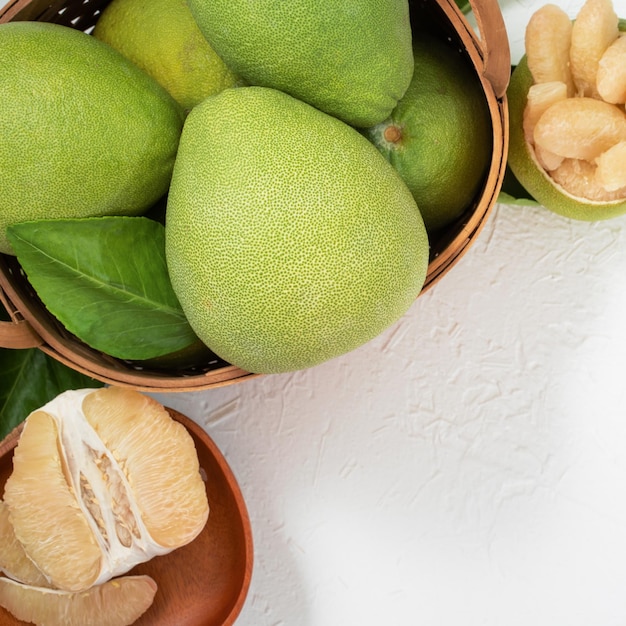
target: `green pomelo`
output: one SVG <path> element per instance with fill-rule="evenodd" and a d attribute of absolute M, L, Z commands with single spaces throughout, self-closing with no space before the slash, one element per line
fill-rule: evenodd
<path fill-rule="evenodd" d="M 184 127 L 168 200 L 166 223 L 166 254 L 172 284 L 192 328 L 211 350 L 228 362 L 252 373 L 272 373 L 307 368 L 349 351 L 373 338 L 405 313 L 422 288 L 428 264 L 428 243 L 423 221 L 411 193 L 396 172 L 369 141 L 348 125 L 282 92 L 264 87 L 244 87 L 225 91 L 204 101 L 190 113 Z"/>
<path fill-rule="evenodd" d="M 80 31 L 54 24 L 34 22 L 13 22 L 0 25 L 0 58 L 8 60 L 0 65 L 0 189 L 0 252 L 12 253 L 5 233 L 8 225 L 25 220 L 84 217 L 121 214 L 130 215 L 142 213 L 167 191 L 183 122 L 183 111 L 158 83 L 109 46 Z"/>
<path fill-rule="evenodd" d="M 239 79 L 226 65 L 210 46 L 200 31 L 189 9 L 185 0 L 113 0 L 104 10 L 97 22 L 93 33 L 95 37 L 111 45 L 158 81 L 188 111 L 205 98 L 222 90 L 239 84 Z"/>
<path fill-rule="evenodd" d="M 508 164 L 512 172 L 524 188 L 535 200 L 546 208 L 562 216 L 583 221 L 593 221 L 613 218 L 626 213 L 626 200 L 610 202 L 599 202 L 573 196 L 556 184 L 538 163 L 531 148 L 525 140 L 523 128 L 523 116 L 526 105 L 528 90 L 534 83 L 524 55 L 513 72 L 507 92 L 509 107 L 510 130 Z"/>
<path fill-rule="evenodd" d="M 189 0 L 190 9 L 206 38 L 227 65 L 251 84 L 272 87 L 286 92 L 357 127 L 371 126 L 386 118 L 407 89 L 413 72 L 408 0 L 298 0 L 287 2 L 268 0 Z"/>
<path fill-rule="evenodd" d="M 398 171 L 413 194 L 422 214 L 428 232 L 432 233 L 448 225 L 468 208 L 482 187 L 492 156 L 492 132 L 490 115 L 479 78 L 466 58 L 458 50 L 442 40 L 426 33 L 419 31 L 414 33 L 413 43 L 415 66 L 413 78 L 407 91 L 387 120 L 367 130 L 366 135 Z"/>

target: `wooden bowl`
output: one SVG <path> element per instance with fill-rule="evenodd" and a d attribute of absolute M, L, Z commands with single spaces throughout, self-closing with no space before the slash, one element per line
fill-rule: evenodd
<path fill-rule="evenodd" d="M 430 260 L 422 294 L 439 281 L 456 265 L 478 236 L 495 203 L 503 181 L 508 149 L 508 112 L 506 90 L 510 76 L 510 55 L 507 34 L 497 0 L 470 0 L 481 34 L 476 34 L 453 0 L 409 0 L 413 23 L 428 23 L 430 31 L 455 43 L 465 54 L 483 88 L 492 123 L 492 160 L 482 186 L 474 201 L 461 216 L 430 241 Z M 15 257 L 0 254 L 0 297 L 13 321 L 0 323 L 0 346 L 15 348 L 37 347 L 65 365 L 106 383 L 148 391 L 191 391 L 217 387 L 249 379 L 253 375 L 217 358 L 190 368 L 157 370 L 141 364 L 115 359 L 90 348 L 70 333 L 47 311 L 26 279 Z M 15 20 L 35 20 L 59 23 L 89 32 L 110 0 L 11 0 L 0 13 L 0 23 Z"/>
<path fill-rule="evenodd" d="M 168 409 L 171 416 L 186 427 L 195 442 L 201 469 L 206 475 L 206 488 L 210 509 L 208 521 L 200 535 L 189 544 L 166 555 L 157 557 L 132 569 L 130 573 L 151 575 L 158 587 L 153 606 L 134 624 L 142 626 L 231 626 L 239 615 L 248 592 L 253 566 L 253 550 L 251 526 L 244 500 L 234 476 L 222 454 L 205 431 L 190 419 L 172 409 Z M 12 456 L 21 431 L 19 426 L 0 445 L 0 493 L 4 492 L 4 485 L 12 470 Z M 0 626 L 15 626 L 24 624 L 0 607 Z"/>

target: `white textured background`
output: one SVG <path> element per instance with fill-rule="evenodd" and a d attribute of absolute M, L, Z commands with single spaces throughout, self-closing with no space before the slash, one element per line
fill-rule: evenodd
<path fill-rule="evenodd" d="M 387 332 L 354 352 L 305 372 L 265 377 L 207 392 L 156 396 L 203 425 L 225 454 L 247 500 L 255 540 L 255 565 L 250 593 L 236 626 L 626 626 L 626 217 L 594 224 L 569 221 L 541 209 L 498 205 L 478 239 L 459 264 Z M 529 11 L 543 2 L 502 0 L 514 61 L 518 60 Z M 580 2 L 561 5 L 573 10 Z"/>
<path fill-rule="evenodd" d="M 378 338 L 350 354 L 307 371 L 263 377 L 229 387 L 190 394 L 157 396 L 197 420 L 218 443 L 236 474 L 248 504 L 257 550 L 251 590 L 237 626 L 624 626 L 626 614 L 626 217 L 594 224 L 569 221 L 540 208 L 497 206 L 474 246 L 442 281 L 418 300 L 402 320 Z"/>

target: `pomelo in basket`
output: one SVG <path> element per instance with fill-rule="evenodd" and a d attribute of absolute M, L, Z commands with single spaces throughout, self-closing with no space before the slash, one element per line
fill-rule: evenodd
<path fill-rule="evenodd" d="M 143 213 L 167 191 L 184 117 L 182 109 L 157 82 L 111 47 L 76 29 L 55 24 L 25 21 L 0 24 L 0 57 L 7 60 L 0 65 L 0 189 L 0 252 L 12 253 L 4 231 L 9 224 L 27 220 Z"/>
<path fill-rule="evenodd" d="M 187 5 L 185 0 L 114 0 L 103 9 L 92 34 L 119 51 L 154 78 L 188 111 L 205 98 L 226 88 L 236 86 L 241 81 L 214 51 L 201 33 Z"/>
<path fill-rule="evenodd" d="M 275 88 L 288 93 L 357 127 L 369 127 L 386 118 L 407 89 L 413 72 L 413 63 L 408 1 L 352 0 L 294 0 L 287 2 L 268 0 L 188 0 L 189 7 L 205 37 L 227 65 L 250 84 Z"/>
<path fill-rule="evenodd" d="M 526 53 L 513 72 L 507 92 L 510 118 L 510 141 L 508 163 L 513 173 L 532 198 L 553 212 L 569 218 L 588 221 L 609 219 L 626 213 L 626 117 L 623 108 L 626 97 L 626 48 L 619 30 L 620 23 L 610 0 L 586 0 L 573 23 L 563 10 L 553 5 L 546 5 L 533 14 L 526 30 Z"/>
<path fill-rule="evenodd" d="M 100 389 L 71 390 L 63 393 L 27 417 L 13 456 L 13 470 L 6 483 L 4 496 L 15 535 L 29 557 L 54 587 L 68 591 L 81 591 L 129 571 L 133 566 L 191 542 L 205 525 L 208 514 L 208 503 L 193 439 L 182 425 L 172 419 L 164 407 L 154 400 L 131 389 L 108 387 Z"/>
<path fill-rule="evenodd" d="M 46 626 L 130 626 L 150 607 L 157 591 L 157 586 L 154 580 L 146 575 L 120 577 L 81 592 L 71 592 L 25 585 L 7 578 L 0 578 L 0 605 L 21 621 Z"/>
<path fill-rule="evenodd" d="M 481 83 L 469 63 L 458 49 L 448 42 L 420 30 L 415 30 L 413 42 L 415 69 L 411 84 L 388 119 L 365 131 L 366 135 L 397 170 L 413 194 L 422 214 L 428 232 L 433 233 L 448 225 L 468 208 L 483 184 L 492 156 L 491 121 Z"/>
<path fill-rule="evenodd" d="M 420 292 L 425 279 L 429 253 L 427 233 L 416 202 L 396 171 L 361 133 L 340 120 L 278 90 L 261 87 L 239 87 L 211 97 L 191 111 L 185 123 L 168 198 L 166 221 L 166 256 L 172 284 L 192 328 L 213 352 L 230 363 L 254 373 L 277 373 L 309 367 L 349 351 L 375 337 L 403 315 Z"/>

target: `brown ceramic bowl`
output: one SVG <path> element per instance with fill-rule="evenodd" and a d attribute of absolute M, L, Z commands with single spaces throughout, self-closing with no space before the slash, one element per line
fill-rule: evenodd
<path fill-rule="evenodd" d="M 208 521 L 200 535 L 188 545 L 135 567 L 130 573 L 150 575 L 159 586 L 153 605 L 135 624 L 143 626 L 231 626 L 238 616 L 245 600 L 251 579 L 253 555 L 252 534 L 246 506 L 235 478 L 225 459 L 209 436 L 193 421 L 172 409 L 168 409 L 172 417 L 186 427 L 195 442 L 201 469 L 206 475 L 206 488 L 210 509 Z M 19 427 L 0 443 L 0 493 L 4 492 L 4 485 L 12 470 L 12 456 L 19 437 Z M 0 626 L 15 626 L 24 624 L 0 607 Z"/>

